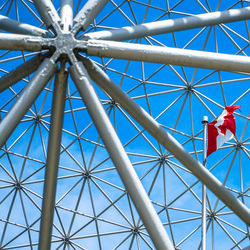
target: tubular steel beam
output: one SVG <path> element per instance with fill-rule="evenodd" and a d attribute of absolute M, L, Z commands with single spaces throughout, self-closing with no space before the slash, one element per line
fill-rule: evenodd
<path fill-rule="evenodd" d="M 49 59 L 45 59 L 40 66 L 32 78 L 30 82 L 24 89 L 18 98 L 9 111 L 3 119 L 0 124 L 0 150 L 4 144 L 7 140 L 29 108 L 35 100 L 55 71 L 56 69 L 56 64 Z"/>
<path fill-rule="evenodd" d="M 44 37 L 48 36 L 48 32 L 47 31 L 31 25 L 19 22 L 2 15 L 0 15 L 0 29 L 13 33 L 17 34 L 21 34 L 37 36 L 44 36 Z"/>
<path fill-rule="evenodd" d="M 128 192 L 131 197 L 136 208 L 154 244 L 157 249 L 174 249 L 174 248 L 153 206 L 136 173 L 120 141 L 104 109 L 91 83 L 88 75 L 84 67 L 81 62 L 76 62 L 70 69 L 70 73 L 84 102 L 93 121 L 100 135 L 121 178 Z"/>
<path fill-rule="evenodd" d="M 250 58 L 246 56 L 233 55 L 227 54 L 208 52 L 174 48 L 147 45 L 126 43 L 122 42 L 105 41 L 101 40 L 89 40 L 86 45 L 84 42 L 83 45 L 85 47 L 87 55 L 102 57 L 116 58 L 123 59 L 148 62 L 177 65 L 210 69 L 227 71 L 234 72 L 243 72 L 250 73 Z M 79 42 L 78 46 L 82 45 Z"/>
<path fill-rule="evenodd" d="M 130 40 L 130 39 L 167 33 L 196 28 L 224 23 L 234 22 L 237 21 L 250 19 L 250 6 L 245 8 L 237 9 L 232 9 L 220 12 L 220 11 L 181 18 L 175 19 L 171 19 L 160 21 L 145 23 L 140 25 L 123 27 L 119 29 L 113 30 L 106 30 L 87 34 L 85 36 L 93 39 L 112 40 L 120 41 L 125 40 Z"/>
<path fill-rule="evenodd" d="M 47 28 L 51 28 L 53 27 L 56 31 L 57 29 L 57 27 L 60 23 L 60 18 L 51 0 L 33 0 L 33 2 L 36 7 Z"/>
<path fill-rule="evenodd" d="M 201 181 L 222 201 L 249 226 L 250 224 L 250 212 L 248 208 L 228 191 L 220 181 L 199 162 L 188 153 L 181 144 L 177 141 L 166 131 L 161 127 L 159 123 L 152 118 L 149 114 L 134 101 L 113 82 L 99 67 L 89 60 L 85 58 L 79 57 L 83 62 L 91 78 L 110 96 L 118 103 L 143 127 L 160 143 L 168 150 Z"/>
<path fill-rule="evenodd" d="M 46 56 L 47 55 L 44 55 L 40 54 L 36 56 L 27 61 L 8 73 L 1 77 L 0 80 L 0 93 L 9 87 L 13 85 L 35 71 L 39 66 L 42 62 Z"/>
<path fill-rule="evenodd" d="M 71 30 L 73 23 L 73 0 L 61 0 L 61 11 L 60 9 L 61 25 L 62 29 L 67 32 L 67 31 Z"/>
<path fill-rule="evenodd" d="M 0 50 L 17 50 L 36 51 L 40 51 L 43 49 L 48 47 L 49 40 L 40 37 L 34 36 L 22 35 L 18 34 L 14 34 L 0 33 Z"/>
<path fill-rule="evenodd" d="M 73 29 L 73 33 L 75 34 L 80 31 L 80 29 L 86 30 L 94 19 L 108 2 L 108 0 L 88 0 L 81 10 L 77 15 L 74 20 L 75 25 L 74 25 Z"/>
<path fill-rule="evenodd" d="M 250 250 L 250 246 L 245 247 L 247 248 L 241 249 L 244 250 Z"/>
<path fill-rule="evenodd" d="M 45 178 L 43 198 L 42 209 L 42 213 L 40 231 L 39 246 L 39 250 L 50 250 L 52 232 L 55 201 L 57 181 L 58 168 L 60 155 L 60 150 L 61 138 L 63 122 L 64 112 L 66 93 L 67 79 L 67 75 L 64 70 L 65 67 L 61 67 L 60 72 L 56 75 L 54 91 L 52 110 L 50 126 L 50 130 L 47 154 Z"/>

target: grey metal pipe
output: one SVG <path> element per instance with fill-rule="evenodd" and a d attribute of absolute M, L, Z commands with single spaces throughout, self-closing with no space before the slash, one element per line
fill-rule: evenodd
<path fill-rule="evenodd" d="M 108 1 L 109 0 L 88 0 L 87 2 L 80 11 L 77 15 L 74 20 L 75 25 L 74 26 L 72 32 L 75 34 L 80 31 L 80 29 L 86 30 L 94 19 L 99 13 L 101 11 Z"/>
<path fill-rule="evenodd" d="M 23 90 L 18 98 L 9 111 L 3 119 L 0 124 L 0 149 L 2 147 L 16 127 L 28 109 L 33 103 L 48 81 L 52 76 L 56 69 L 56 64 L 49 59 L 46 58 L 42 63 L 32 78 L 30 82 Z"/>
<path fill-rule="evenodd" d="M 250 19 L 250 7 L 247 7 L 239 9 L 232 9 L 224 11 L 220 11 L 208 13 L 176 19 L 171 19 L 160 21 L 145 23 L 140 25 L 123 27 L 119 29 L 113 30 L 107 30 L 96 32 L 86 34 L 85 36 L 93 39 L 112 40 L 115 41 L 130 40 L 130 39 L 167 33 L 196 28 L 213 25 L 238 21 L 242 20 L 246 20 Z"/>
<path fill-rule="evenodd" d="M 79 57 L 83 62 L 91 78 L 110 96 L 118 103 L 143 127 L 160 143 L 168 150 L 201 181 L 222 201 L 239 217 L 248 225 L 250 225 L 250 212 L 248 208 L 228 191 L 220 181 L 199 162 L 188 153 L 181 144 L 177 141 L 166 131 L 161 127 L 159 123 L 152 118 L 149 114 L 134 101 L 117 85 L 95 64 L 88 59 Z"/>
<path fill-rule="evenodd" d="M 0 15 L 0 29 L 13 33 L 18 34 L 23 34 L 37 36 L 45 36 L 45 38 L 48 34 L 48 32 L 47 31 L 31 25 L 19 22 L 2 15 Z"/>
<path fill-rule="evenodd" d="M 46 56 L 47 55 L 44 55 L 40 54 L 36 56 L 27 61 L 8 73 L 4 75 L 0 78 L 0 93 L 9 87 L 13 85 L 35 71 L 39 66 Z"/>
<path fill-rule="evenodd" d="M 47 40 L 43 38 L 35 36 L 30 36 L 26 35 L 16 34 L 0 33 L 0 49 L 5 50 L 17 50 L 36 51 L 40 51 L 44 48 L 46 48 L 46 42 Z"/>
<path fill-rule="evenodd" d="M 250 73 L 250 58 L 246 56 L 233 55 L 220 53 L 207 52 L 183 49 L 164 47 L 120 42 L 97 40 L 90 40 L 83 46 L 87 47 L 87 55 L 102 57 L 106 57 L 124 59 L 130 60 L 152 62 L 157 63 L 179 65 L 184 66 L 204 68 L 208 69 L 221 70 L 233 72 L 243 72 Z M 78 44 L 79 47 L 82 44 Z"/>
<path fill-rule="evenodd" d="M 157 249 L 174 249 L 174 248 L 148 196 L 141 183 L 114 129 L 98 97 L 91 83 L 88 75 L 82 63 L 77 61 L 70 69 L 70 73 L 84 102 L 93 121 L 100 135 L 119 174 L 128 192 L 131 197 L 136 208 L 154 244 Z"/>
<path fill-rule="evenodd" d="M 61 0 L 61 10 L 60 8 L 61 25 L 62 29 L 67 32 L 70 30 L 71 30 L 73 23 L 73 0 Z"/>
<path fill-rule="evenodd" d="M 40 15 L 44 22 L 47 28 L 51 28 L 52 26 L 55 30 L 56 29 L 56 25 L 60 24 L 60 18 L 51 0 L 33 0 L 33 2 Z"/>
<path fill-rule="evenodd" d="M 245 247 L 247 248 L 241 249 L 244 250 L 250 250 L 250 246 Z"/>
<path fill-rule="evenodd" d="M 40 229 L 39 246 L 39 250 L 46 250 L 50 249 L 52 232 L 54 211 L 55 205 L 55 201 L 57 181 L 58 168 L 60 155 L 60 149 L 62 130 L 63 123 L 65 102 L 67 82 L 67 75 L 64 70 L 64 67 L 62 67 L 60 72 L 56 75 L 54 91 L 52 110 L 50 126 L 49 140 L 48 145 L 45 178 L 43 197 L 42 210 L 41 224 Z"/>

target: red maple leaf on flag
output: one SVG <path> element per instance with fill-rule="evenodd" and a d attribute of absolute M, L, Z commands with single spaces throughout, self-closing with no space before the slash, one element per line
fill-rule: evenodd
<path fill-rule="evenodd" d="M 235 105 L 237 106 L 229 106 L 225 107 L 225 108 L 220 116 L 215 120 L 210 123 L 208 123 L 208 143 L 207 156 L 208 156 L 215 151 L 227 141 L 231 139 L 235 136 L 236 130 L 236 125 L 235 118 L 233 114 L 233 112 L 237 109 L 239 109 L 240 105 Z"/>

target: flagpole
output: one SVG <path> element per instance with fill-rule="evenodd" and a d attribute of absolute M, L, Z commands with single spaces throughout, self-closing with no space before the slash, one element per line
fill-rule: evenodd
<path fill-rule="evenodd" d="M 207 203 L 206 196 L 206 187 L 203 183 L 202 186 L 202 250 L 206 250 L 206 218 L 207 220 L 206 211 L 206 201 Z M 207 128 L 208 118 L 207 116 L 203 116 L 202 120 L 203 128 L 203 165 L 206 169 L 207 150 L 207 143 L 206 145 L 207 137 Z"/>

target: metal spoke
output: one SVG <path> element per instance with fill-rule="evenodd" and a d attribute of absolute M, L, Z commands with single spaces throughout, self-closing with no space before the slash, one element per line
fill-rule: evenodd
<path fill-rule="evenodd" d="M 205 184 L 212 191 L 229 207 L 244 221 L 248 224 L 250 224 L 250 214 L 248 208 L 233 196 L 217 179 L 198 162 L 187 153 L 186 151 L 173 137 L 160 127 L 160 125 L 130 98 L 123 92 L 119 89 L 115 83 L 105 74 L 96 66 L 88 60 L 84 60 L 85 65 L 88 69 L 91 78 L 103 89 L 126 110 L 140 123 L 142 123 L 145 129 L 150 133 L 167 149 L 174 154 L 177 159 L 184 165 Z"/>
<path fill-rule="evenodd" d="M 96 39 L 118 41 L 126 40 L 148 36 L 161 34 L 202 27 L 224 23 L 232 22 L 249 19 L 250 15 L 250 7 L 239 9 L 234 9 L 228 10 L 221 12 L 215 12 L 197 15 L 183 18 L 167 20 L 141 24 L 142 25 L 130 26 L 124 27 L 120 29 L 103 31 L 90 33 L 86 36 L 92 39 Z"/>
<path fill-rule="evenodd" d="M 33 2 L 37 9 L 41 17 L 45 23 L 47 28 L 54 28 L 56 32 L 57 30 L 58 32 L 58 26 L 61 20 L 53 4 L 50 0 L 34 0 Z"/>
<path fill-rule="evenodd" d="M 88 75 L 81 63 L 79 62 L 73 65 L 70 72 L 73 79 L 76 84 L 81 95 L 93 119 L 102 139 L 103 140 L 112 159 L 135 205 L 140 214 L 140 215 L 148 230 L 156 247 L 164 249 L 172 249 L 173 247 L 152 205 L 131 164 L 109 120 L 96 95 L 94 90 L 91 85 Z M 112 136 L 110 135 L 112 130 Z"/>
<path fill-rule="evenodd" d="M 81 29 L 86 30 L 88 27 L 94 19 L 104 7 L 107 4 L 108 0 L 88 0 L 87 2 L 74 19 L 74 23 L 75 23 L 74 27 L 72 31 L 75 35 Z"/>
<path fill-rule="evenodd" d="M 105 57 L 113 57 L 121 59 L 125 59 L 139 61 L 156 62 L 154 63 L 171 64 L 185 66 L 196 67 L 228 71 L 239 72 L 243 72 L 250 73 L 249 67 L 248 66 L 250 61 L 248 57 L 242 56 L 233 55 L 225 54 L 220 54 L 209 52 L 204 52 L 184 49 L 172 48 L 166 48 L 157 46 L 153 46 L 136 44 L 125 43 L 110 41 L 92 40 L 87 41 L 87 54 L 92 56 Z M 81 47 L 81 43 L 78 43 L 78 46 Z M 86 46 L 85 44 L 82 46 Z"/>
<path fill-rule="evenodd" d="M 34 101 L 41 91 L 56 69 L 56 64 L 49 59 L 45 59 L 36 72 L 31 81 L 22 92 L 18 99 L 12 107 L 11 109 L 1 122 L 0 125 L 0 149 L 2 147 L 18 124 L 28 109 Z"/>
<path fill-rule="evenodd" d="M 36 27 L 28 24 L 18 22 L 7 17 L 2 15 L 0 15 L 0 29 L 6 30 L 6 31 L 17 34 L 21 34 L 37 36 L 47 36 L 47 31 Z"/>
<path fill-rule="evenodd" d="M 192 0 L 143 0 L 2 0 L 0 4 L 0 145 L 0 209 L 2 213 L 0 217 L 0 248 L 9 249 L 52 249 L 158 249 L 159 239 L 166 237 L 166 230 L 175 249 L 215 249 L 218 245 L 221 250 L 247 248 L 249 241 L 249 202 L 250 196 L 248 167 L 250 158 L 249 121 L 249 44 L 250 34 L 248 22 L 250 15 L 250 1 Z M 203 116 L 208 116 L 209 123 L 215 119 L 227 105 L 241 105 L 240 111 L 234 112 L 236 123 L 236 135 L 206 159 L 207 169 L 201 164 L 205 141 L 201 121 Z M 55 86 L 54 76 L 58 65 L 65 73 L 70 69 L 77 72 L 69 75 L 66 93 L 61 100 L 62 105 L 55 111 L 55 99 L 63 89 Z M 59 115 L 64 121 L 63 126 L 53 124 Z M 208 186 L 202 197 L 202 188 Z M 157 232 L 158 228 L 163 233 L 163 237 Z M 39 243 L 39 235 L 41 240 L 46 246 Z M 152 218 L 156 215 L 157 224 Z M 139 188 L 130 184 L 137 183 Z"/>
<path fill-rule="evenodd" d="M 41 64 L 45 57 L 45 55 L 40 54 L 27 61 L 8 73 L 7 73 L 3 76 L 0 79 L 0 92 L 4 91 L 6 89 L 21 80 L 25 77 L 29 75 L 35 71 L 39 66 Z"/>
<path fill-rule="evenodd" d="M 46 44 L 47 44 L 43 38 L 35 36 L 21 35 L 14 34 L 0 33 L 0 49 L 3 50 L 17 50 L 36 51 L 41 51 L 42 49 L 47 47 Z"/>
<path fill-rule="evenodd" d="M 61 0 L 61 11 L 60 9 L 61 25 L 63 26 L 62 29 L 67 32 L 70 30 L 71 30 L 73 23 L 73 0 Z"/>
<path fill-rule="evenodd" d="M 61 135 L 61 131 L 63 123 L 63 119 L 64 107 L 66 92 L 67 75 L 64 70 L 64 64 L 63 64 L 59 73 L 57 73 L 55 81 L 54 95 L 52 111 L 51 120 L 50 132 L 47 157 L 45 178 L 44 189 L 41 224 L 39 244 L 39 249 L 43 250 L 50 249 L 52 228 L 53 222 L 54 207 L 55 203 L 55 197 L 57 181 L 57 176 L 59 160 L 60 151 Z"/>

